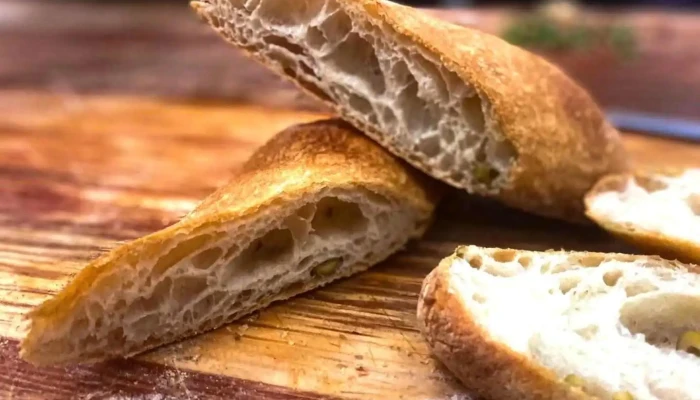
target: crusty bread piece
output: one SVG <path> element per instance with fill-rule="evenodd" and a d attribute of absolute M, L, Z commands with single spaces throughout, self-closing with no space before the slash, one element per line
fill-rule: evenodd
<path fill-rule="evenodd" d="M 395 154 L 432 176 L 468 192 L 497 199 L 508 205 L 543 215 L 591 223 L 584 215 L 583 196 L 602 175 L 627 171 L 627 157 L 617 132 L 608 122 L 589 94 L 558 69 L 539 57 L 491 35 L 443 21 L 412 8 L 381 0 L 195 0 L 190 3 L 198 14 L 228 41 L 271 69 L 288 78 L 335 110 L 341 116 Z"/>
<path fill-rule="evenodd" d="M 585 197 L 586 212 L 588 216 L 606 230 L 638 247 L 642 251 L 686 262 L 700 263 L 700 169 L 666 169 L 668 170 L 642 171 L 633 174 L 618 174 L 605 177 L 598 182 Z"/>
<path fill-rule="evenodd" d="M 361 271 L 381 261 L 424 232 L 431 221 L 435 203 L 442 187 L 434 187 L 436 182 L 396 158 L 343 121 L 327 120 L 292 127 L 278 134 L 255 153 L 232 180 L 207 198 L 194 210 L 172 226 L 118 247 L 88 264 L 62 291 L 29 313 L 30 329 L 21 346 L 21 357 L 35 364 L 56 364 L 98 361 L 117 356 L 129 356 L 160 345 L 217 327 L 278 300 L 287 298 Z"/>
<path fill-rule="evenodd" d="M 688 352 L 674 349 L 677 339 L 686 331 L 700 329 L 700 268 L 651 256 L 556 251 L 540 252 L 464 246 L 443 261 L 424 281 L 418 304 L 418 323 L 433 352 L 464 384 L 469 392 L 488 400 L 582 399 L 633 400 L 700 400 L 700 358 Z M 582 387 L 571 385 L 571 373 L 581 381 Z"/>

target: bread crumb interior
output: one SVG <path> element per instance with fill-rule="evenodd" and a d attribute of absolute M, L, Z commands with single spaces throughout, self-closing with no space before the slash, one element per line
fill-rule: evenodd
<path fill-rule="evenodd" d="M 637 399 L 700 399 L 700 357 L 675 349 L 676 340 L 687 330 L 700 330 L 700 276 L 681 270 L 670 270 L 644 257 L 631 263 L 599 257 L 585 260 L 575 260 L 565 253 L 520 253 L 510 250 L 493 250 L 486 253 L 471 246 L 464 259 L 457 259 L 450 268 L 452 286 L 477 321 L 493 338 L 550 369 L 562 378 L 573 373 L 585 380 L 587 392 L 607 398 L 614 392 L 628 391 Z"/>
<path fill-rule="evenodd" d="M 671 177 L 659 175 L 655 176 L 653 188 L 649 185 L 642 186 L 635 179 L 630 178 L 623 190 L 602 192 L 593 197 L 590 206 L 593 212 L 618 223 L 629 223 L 644 229 L 677 238 L 696 242 L 700 242 L 700 169 L 688 169 L 681 176 Z"/>

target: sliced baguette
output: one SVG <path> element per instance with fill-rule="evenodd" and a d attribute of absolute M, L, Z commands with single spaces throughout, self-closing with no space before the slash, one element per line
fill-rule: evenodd
<path fill-rule="evenodd" d="M 471 193 L 497 199 L 509 205 L 542 215 L 585 222 L 583 199 L 586 192 L 602 175 L 627 171 L 627 156 L 617 132 L 605 119 L 603 114 L 589 94 L 558 69 L 539 57 L 509 44 L 494 36 L 443 21 L 415 9 L 380 0 L 194 0 L 191 5 L 221 36 L 257 60 L 323 101 L 345 119 L 395 154 L 434 177 Z"/>
<path fill-rule="evenodd" d="M 464 384 L 468 392 L 488 400 L 581 399 L 700 400 L 700 357 L 675 348 L 676 342 L 683 333 L 700 329 L 700 268 L 651 256 L 554 251 L 542 252 L 464 246 L 443 261 L 424 281 L 417 310 L 418 324 L 432 351 Z"/>
<path fill-rule="evenodd" d="M 672 259 L 700 264 L 700 169 L 647 171 L 633 174 L 618 174 L 605 177 L 594 186 L 585 198 L 586 212 L 588 216 L 606 230 L 636 246 L 642 251 Z"/>
<path fill-rule="evenodd" d="M 39 365 L 102 361 L 108 358 L 129 356 L 160 345 L 215 328 L 278 300 L 285 299 L 363 270 L 381 261 L 424 232 L 429 224 L 441 186 L 396 158 L 343 121 L 328 120 L 292 127 L 278 134 L 255 153 L 232 181 L 209 196 L 194 210 L 172 226 L 120 246 L 91 262 L 59 293 L 29 313 L 29 331 L 21 345 L 21 358 Z"/>

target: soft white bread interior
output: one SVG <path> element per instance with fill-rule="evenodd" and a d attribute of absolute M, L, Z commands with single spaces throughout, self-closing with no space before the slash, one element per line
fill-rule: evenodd
<path fill-rule="evenodd" d="M 537 252 L 467 246 L 459 248 L 425 279 L 418 306 L 418 322 L 435 355 L 464 382 L 468 391 L 487 399 L 580 399 L 700 400 L 700 352 L 700 325 L 700 271 L 698 267 L 646 256 L 559 251 Z M 685 335 L 685 341 L 678 349 L 679 339 Z"/>
<path fill-rule="evenodd" d="M 209 196 L 192 212 L 172 226 L 120 246 L 91 262 L 58 294 L 29 313 L 30 329 L 21 346 L 21 358 L 37 364 L 89 362 L 136 354 L 150 348 L 214 328 L 270 304 L 366 269 L 397 251 L 411 239 L 420 236 L 429 224 L 439 191 L 430 180 L 393 156 L 347 124 L 336 119 L 289 127 L 258 150 L 230 182 Z"/>
<path fill-rule="evenodd" d="M 700 263 L 700 169 L 658 171 L 606 176 L 597 183 L 586 196 L 585 201 L 587 215 L 601 226 L 646 251 L 682 261 Z"/>
<path fill-rule="evenodd" d="M 436 19 L 416 9 L 381 0 L 197 0 L 190 2 L 198 14 L 228 41 L 281 75 L 287 77 L 337 111 L 339 115 L 394 153 L 435 178 L 473 193 L 496 198 L 512 206 L 546 215 L 570 219 L 583 218 L 582 196 L 602 175 L 625 170 L 627 161 L 617 131 L 610 126 L 591 97 L 565 74 L 542 59 L 491 35 Z"/>

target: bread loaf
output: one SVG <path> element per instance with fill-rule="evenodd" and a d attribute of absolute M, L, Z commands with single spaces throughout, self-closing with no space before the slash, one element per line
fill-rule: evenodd
<path fill-rule="evenodd" d="M 605 174 L 627 171 L 627 156 L 617 132 L 608 122 L 590 95 L 561 71 L 541 58 L 491 35 L 436 19 L 416 9 L 381 0 L 195 0 L 190 3 L 198 14 L 228 41 L 271 69 L 295 82 L 386 148 L 428 174 L 454 186 L 537 214 L 575 221 L 585 221 L 583 199 L 587 190 Z"/>
<path fill-rule="evenodd" d="M 417 312 L 419 326 L 433 352 L 465 385 L 467 392 L 485 400 L 597 399 L 608 400 L 699 400 L 700 393 L 700 267 L 650 256 L 554 251 L 543 252 L 464 246 L 443 261 L 424 281 Z"/>
<path fill-rule="evenodd" d="M 672 259 L 700 264 L 700 169 L 691 169 L 683 170 L 675 169 L 671 170 L 642 171 L 632 174 L 619 174 L 607 176 L 597 183 L 585 197 L 586 213 L 594 221 L 614 235 L 636 246 L 642 251 Z"/>
<path fill-rule="evenodd" d="M 29 331 L 21 346 L 21 358 L 40 365 L 99 361 L 114 357 L 126 357 L 160 345 L 215 328 L 268 305 L 369 268 L 402 248 L 409 240 L 420 236 L 429 225 L 440 188 L 431 180 L 398 159 L 342 121 L 328 120 L 291 127 L 278 134 L 255 153 L 232 180 L 202 201 L 198 207 L 172 226 L 122 245 L 92 261 L 61 291 L 29 313 Z"/>

